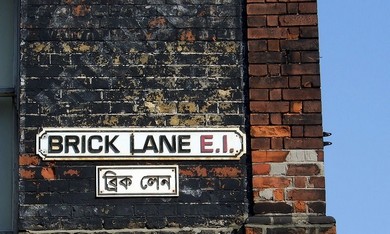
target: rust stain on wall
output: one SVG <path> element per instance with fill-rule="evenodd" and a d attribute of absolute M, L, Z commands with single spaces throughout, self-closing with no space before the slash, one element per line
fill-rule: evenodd
<path fill-rule="evenodd" d="M 44 167 L 43 169 L 42 167 L 41 173 L 42 177 L 47 180 L 54 180 L 55 178 L 55 173 L 53 168 L 49 167 Z"/>
<path fill-rule="evenodd" d="M 231 167 L 219 167 L 214 168 L 210 171 L 212 172 L 218 177 L 237 177 L 241 174 L 241 170 L 237 168 Z"/>
<path fill-rule="evenodd" d="M 186 30 L 182 32 L 180 36 L 180 40 L 182 41 L 186 41 L 193 42 L 195 41 L 195 36 L 191 30 Z"/>
<path fill-rule="evenodd" d="M 89 6 L 83 5 L 79 5 L 73 8 L 73 15 L 76 16 L 84 16 L 91 12 L 91 7 Z"/>
<path fill-rule="evenodd" d="M 20 169 L 19 172 L 20 177 L 24 179 L 33 179 L 35 176 L 35 171 L 30 170 Z"/>
<path fill-rule="evenodd" d="M 207 169 L 203 167 L 199 166 L 198 167 L 194 167 L 186 169 L 181 169 L 180 172 L 181 175 L 192 176 L 197 176 L 206 177 L 207 175 Z"/>
<path fill-rule="evenodd" d="M 74 169 L 70 169 L 66 171 L 65 170 L 63 174 L 65 175 L 76 176 L 80 176 L 80 171 Z"/>
<path fill-rule="evenodd" d="M 19 165 L 22 166 L 38 165 L 40 161 L 40 158 L 37 156 L 29 154 L 23 154 L 19 156 Z"/>
<path fill-rule="evenodd" d="M 164 27 L 167 23 L 166 19 L 163 17 L 159 17 L 155 18 L 149 21 L 149 27 L 152 28 L 159 28 Z"/>

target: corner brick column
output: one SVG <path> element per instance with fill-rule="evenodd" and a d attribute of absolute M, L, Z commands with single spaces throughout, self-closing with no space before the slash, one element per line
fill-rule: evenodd
<path fill-rule="evenodd" d="M 246 226 L 246 233 L 336 233 L 335 220 L 331 217 L 325 216 L 325 188 L 322 120 L 318 36 L 317 5 L 315 0 L 247 0 L 247 25 L 249 73 L 249 95 L 251 151 L 252 162 L 253 216 L 248 218 Z"/>

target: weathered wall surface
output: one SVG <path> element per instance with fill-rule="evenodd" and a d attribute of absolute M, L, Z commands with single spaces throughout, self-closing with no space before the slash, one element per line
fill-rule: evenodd
<path fill-rule="evenodd" d="M 243 227 L 247 233 L 335 233 L 335 219 L 326 215 L 323 141 L 317 16 L 317 0 L 249 0 L 245 3 L 237 0 L 162 0 L 21 0 L 21 62 L 19 196 L 19 230 L 26 230 L 113 230 L 117 229 L 139 231 L 162 229 L 173 232 L 185 230 L 228 233 Z M 44 161 L 35 155 L 35 136 L 42 127 L 238 127 L 247 132 L 251 165 L 247 166 L 245 154 L 239 161 Z M 178 164 L 180 168 L 180 197 L 158 198 L 95 198 L 95 165 L 130 165 Z"/>
<path fill-rule="evenodd" d="M 335 233 L 334 219 L 325 216 L 325 186 L 322 120 L 318 36 L 317 5 L 316 0 L 249 0 L 246 5 L 247 13 L 247 32 L 248 42 L 250 118 L 251 154 L 253 178 L 253 211 L 255 216 L 248 220 L 247 232 L 264 233 Z M 309 218 L 314 216 L 320 216 L 319 220 Z"/>
<path fill-rule="evenodd" d="M 211 0 L 207 1 L 187 0 L 21 0 L 21 65 L 19 191 L 19 230 L 43 230 L 151 228 L 216 227 L 241 227 L 248 212 L 247 204 L 245 155 L 240 161 L 167 161 L 152 162 L 42 161 L 35 153 L 35 136 L 42 127 L 211 127 L 232 126 L 244 128 L 245 121 L 242 34 L 242 3 L 236 0 Z M 95 198 L 95 165 L 119 165 L 123 164 L 178 164 L 180 168 L 180 196 L 176 198 Z"/>

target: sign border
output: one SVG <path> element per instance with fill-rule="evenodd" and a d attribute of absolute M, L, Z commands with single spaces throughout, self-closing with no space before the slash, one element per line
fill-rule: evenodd
<path fill-rule="evenodd" d="M 124 127 L 110 128 L 57 128 L 49 127 L 47 128 L 42 128 L 40 132 L 36 136 L 36 154 L 40 156 L 45 161 L 51 160 L 56 161 L 89 161 L 93 160 L 104 161 L 124 161 L 131 160 L 129 161 L 140 160 L 145 161 L 149 160 L 152 161 L 187 160 L 191 161 L 198 160 L 239 160 L 242 155 L 246 154 L 246 135 L 238 127 L 226 128 L 227 127 L 219 128 L 183 128 L 185 127 L 175 128 L 170 127 L 166 128 L 147 127 L 145 128 L 128 128 Z M 240 152 L 231 157 L 202 154 L 202 156 L 197 157 L 192 155 L 186 156 L 152 156 L 154 157 L 128 156 L 85 156 L 64 157 L 56 156 L 47 156 L 40 151 L 40 138 L 47 132 L 117 132 L 190 132 L 203 132 L 205 133 L 210 132 L 233 132 L 239 135 L 242 140 L 242 147 Z"/>
<path fill-rule="evenodd" d="M 177 165 L 121 165 L 113 166 L 115 165 L 111 165 L 107 166 L 96 166 L 96 173 L 95 178 L 96 176 L 95 187 L 96 191 L 95 192 L 95 196 L 98 198 L 119 197 L 178 197 L 179 195 L 179 166 Z M 131 169 L 132 168 L 142 168 L 149 169 L 153 168 L 164 169 L 175 169 L 175 193 L 167 194 L 146 194 L 148 193 L 142 194 L 120 194 L 116 195 L 112 194 L 99 194 L 99 186 L 100 182 L 99 171 L 100 168 L 105 169 L 113 168 L 111 169 L 127 168 Z"/>

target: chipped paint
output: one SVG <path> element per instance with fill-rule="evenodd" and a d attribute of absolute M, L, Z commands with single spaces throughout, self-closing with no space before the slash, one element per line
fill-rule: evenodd
<path fill-rule="evenodd" d="M 116 126 L 119 122 L 119 120 L 117 116 L 105 116 L 103 122 L 104 125 L 111 126 Z"/>
<path fill-rule="evenodd" d="M 54 180 L 55 178 L 55 173 L 53 168 L 51 167 L 43 167 L 41 170 L 41 174 L 44 179 L 47 180 Z"/>
<path fill-rule="evenodd" d="M 33 44 L 32 43 L 32 48 L 34 52 L 38 53 L 47 52 L 45 53 L 51 52 L 52 48 L 51 50 L 51 45 L 48 43 L 43 43 L 37 42 Z"/>
<path fill-rule="evenodd" d="M 31 179 L 35 178 L 35 171 L 26 169 L 20 169 L 19 172 L 20 177 L 24 179 Z"/>
<path fill-rule="evenodd" d="M 38 156 L 29 154 L 23 154 L 19 156 L 19 165 L 22 166 L 29 166 L 33 165 L 35 166 L 39 164 L 40 162 L 40 158 Z"/>
<path fill-rule="evenodd" d="M 233 167 L 214 167 L 216 168 L 212 168 L 211 171 L 213 173 L 218 177 L 239 177 L 241 174 L 241 170 L 239 168 Z"/>
<path fill-rule="evenodd" d="M 190 167 L 187 169 L 180 169 L 180 174 L 183 175 L 193 177 L 206 177 L 207 175 L 207 170 L 206 168 L 201 166 L 196 166 L 198 167 Z"/>
<path fill-rule="evenodd" d="M 70 170 L 64 171 L 63 175 L 67 176 L 65 175 L 74 176 L 78 176 L 76 177 L 80 176 L 80 171 L 78 170 L 72 169 L 68 169 Z"/>
<path fill-rule="evenodd" d="M 78 5 L 73 8 L 72 14 L 75 16 L 85 16 L 90 13 L 91 9 L 91 7 L 90 6 L 82 5 Z"/>
<path fill-rule="evenodd" d="M 194 42 L 195 40 L 195 36 L 192 31 L 193 30 L 188 29 L 184 31 L 183 31 L 180 36 L 180 40 L 183 41 Z"/>

